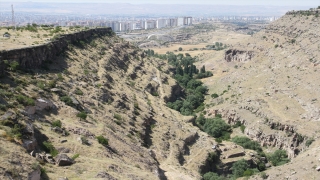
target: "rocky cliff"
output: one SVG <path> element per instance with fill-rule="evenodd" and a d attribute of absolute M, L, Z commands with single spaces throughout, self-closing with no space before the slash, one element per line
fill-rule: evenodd
<path fill-rule="evenodd" d="M 112 35 L 113 33 L 112 28 L 96 28 L 78 32 L 71 34 L 61 35 L 57 38 L 50 42 L 46 44 L 37 46 L 29 47 L 20 49 L 4 50 L 0 52 L 0 63 L 2 63 L 1 60 L 8 60 L 10 64 L 10 62 L 14 61 L 18 62 L 21 68 L 35 68 L 39 67 L 46 61 L 53 61 L 62 53 L 67 49 L 70 44 L 79 43 L 80 41 L 84 41 L 94 36 L 99 36 Z M 3 73 L 3 69 L 0 67 L 0 74 Z"/>
<path fill-rule="evenodd" d="M 285 166 L 272 168 L 266 172 L 270 179 L 288 178 L 297 179 L 308 179 L 317 177 L 315 167 L 319 166 L 317 148 L 320 144 L 318 123 L 320 118 L 319 113 L 320 105 L 319 101 L 320 94 L 317 87 L 320 86 L 318 79 L 319 75 L 320 41 L 319 25 L 320 23 L 319 10 L 311 10 L 309 11 L 289 12 L 283 17 L 267 26 L 266 29 L 232 46 L 232 50 L 226 52 L 224 62 L 217 60 L 216 67 L 231 67 L 220 76 L 219 72 L 225 69 L 217 69 L 214 73 L 219 74 L 218 80 L 214 83 L 207 81 L 212 87 L 211 92 L 218 94 L 218 98 L 208 98 L 206 103 L 209 106 L 207 116 L 212 117 L 220 113 L 232 125 L 239 121 L 246 127 L 243 133 L 238 133 L 261 143 L 269 152 L 274 148 L 286 150 L 292 162 Z M 247 55 L 247 52 L 254 52 L 254 56 Z M 241 51 L 233 50 L 234 49 L 241 49 Z"/>

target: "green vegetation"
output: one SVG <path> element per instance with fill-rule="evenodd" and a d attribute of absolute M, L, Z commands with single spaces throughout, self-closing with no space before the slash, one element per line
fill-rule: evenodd
<path fill-rule="evenodd" d="M 70 106 L 74 106 L 72 99 L 68 96 L 63 96 L 59 98 L 61 99 L 60 100 L 64 102 L 66 105 Z"/>
<path fill-rule="evenodd" d="M 181 51 L 183 50 L 182 47 L 179 47 L 178 50 Z"/>
<path fill-rule="evenodd" d="M 51 142 L 44 141 L 43 144 L 45 151 L 49 153 L 54 157 L 54 156 L 58 155 L 58 150 L 56 150 L 56 149 L 52 144 Z"/>
<path fill-rule="evenodd" d="M 312 138 L 313 139 L 308 139 L 305 144 L 308 148 L 315 140 Z"/>
<path fill-rule="evenodd" d="M 76 154 L 72 156 L 71 159 L 74 160 L 80 156 L 80 154 Z"/>
<path fill-rule="evenodd" d="M 226 140 L 230 139 L 230 135 L 232 131 L 231 126 L 225 123 L 219 116 L 214 118 L 205 118 L 203 114 L 202 114 L 197 118 L 196 123 L 199 127 L 201 129 L 210 135 L 216 138 L 220 138 L 222 140 Z"/>
<path fill-rule="evenodd" d="M 203 175 L 203 180 L 225 180 L 228 179 L 222 176 L 220 176 L 216 173 L 212 172 L 209 172 Z"/>
<path fill-rule="evenodd" d="M 16 99 L 19 103 L 24 105 L 25 106 L 33 106 L 35 105 L 35 101 L 33 99 L 23 95 L 20 94 L 16 96 Z"/>
<path fill-rule="evenodd" d="M 84 93 L 78 88 L 77 87 L 74 93 L 77 95 L 83 95 Z"/>
<path fill-rule="evenodd" d="M 108 139 L 107 139 L 101 135 L 96 137 L 99 143 L 103 145 L 103 146 L 107 146 L 108 144 Z"/>
<path fill-rule="evenodd" d="M 57 127 L 61 128 L 62 126 L 62 122 L 59 120 L 55 120 L 57 121 L 52 122 L 52 127 Z"/>
<path fill-rule="evenodd" d="M 219 95 L 215 93 L 211 95 L 212 99 L 213 97 L 214 99 L 219 97 Z"/>
<path fill-rule="evenodd" d="M 276 150 L 275 152 L 267 155 L 268 160 L 271 161 L 271 162 L 273 166 L 278 166 L 288 163 L 290 161 L 287 157 L 287 154 L 285 150 Z"/>
<path fill-rule="evenodd" d="M 167 54 L 163 55 L 154 54 L 153 50 L 144 51 L 150 56 L 152 55 L 161 59 L 167 59 L 168 63 L 172 65 L 176 68 L 174 75 L 174 77 L 178 82 L 181 86 L 185 88 L 185 91 L 178 95 L 176 101 L 167 103 L 167 106 L 178 111 L 184 115 L 190 115 L 194 114 L 196 109 L 197 109 L 201 106 L 203 106 L 204 96 L 208 91 L 207 87 L 203 86 L 201 81 L 196 80 L 195 78 L 201 78 L 205 77 L 212 76 L 212 72 L 206 72 L 204 67 L 201 68 L 201 72 L 197 69 L 195 65 L 193 65 L 195 59 L 190 56 L 186 56 L 186 57 L 182 54 L 175 55 L 175 54 L 171 52 L 167 52 Z"/>
<path fill-rule="evenodd" d="M 265 156 L 265 155 L 259 143 L 251 140 L 252 139 L 250 139 L 246 137 L 241 137 L 235 136 L 237 137 L 232 138 L 232 141 L 237 144 L 245 148 L 245 149 L 249 149 L 257 151 L 261 156 Z"/>
<path fill-rule="evenodd" d="M 78 117 L 83 120 L 86 120 L 87 116 L 87 113 L 85 112 L 81 112 L 77 114 L 77 118 Z"/>
<path fill-rule="evenodd" d="M 9 67 L 9 70 L 13 71 L 17 71 L 19 68 L 19 63 L 16 61 L 12 61 L 10 62 L 7 60 L 2 61 L 4 62 L 5 66 Z"/>

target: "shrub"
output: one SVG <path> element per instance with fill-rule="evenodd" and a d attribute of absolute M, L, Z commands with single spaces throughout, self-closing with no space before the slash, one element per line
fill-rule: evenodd
<path fill-rule="evenodd" d="M 51 142 L 44 141 L 43 144 L 45 151 L 48 152 L 53 156 L 54 156 L 58 155 L 58 151 L 56 149 L 52 144 Z"/>
<path fill-rule="evenodd" d="M 219 96 L 219 95 L 215 93 L 210 96 L 213 98 L 218 98 Z"/>
<path fill-rule="evenodd" d="M 101 135 L 96 137 L 99 143 L 103 145 L 103 146 L 107 146 L 108 144 L 108 139 L 105 138 Z"/>
<path fill-rule="evenodd" d="M 35 105 L 35 101 L 31 98 L 27 97 L 23 95 L 18 95 L 17 94 L 16 99 L 19 103 L 24 105 L 25 106 L 33 106 Z"/>
<path fill-rule="evenodd" d="M 287 157 L 287 154 L 285 150 L 276 150 L 275 152 L 270 154 L 267 156 L 268 160 L 273 164 L 271 165 L 278 166 L 288 163 L 290 161 Z"/>
<path fill-rule="evenodd" d="M 232 130 L 231 131 L 231 126 L 227 124 L 220 118 L 216 118 L 218 117 L 214 118 L 206 119 L 206 121 L 204 125 L 203 126 L 204 131 L 208 133 L 210 135 L 216 138 L 220 138 L 220 137 L 226 140 L 230 138 L 230 134 Z"/>
<path fill-rule="evenodd" d="M 77 118 L 78 117 L 81 119 L 85 120 L 87 117 L 87 116 L 86 112 L 81 112 L 77 114 Z"/>
<path fill-rule="evenodd" d="M 177 50 L 182 51 L 183 50 L 182 47 L 178 47 L 180 48 Z"/>
<path fill-rule="evenodd" d="M 78 88 L 77 88 L 74 93 L 78 95 L 83 95 L 83 92 Z"/>
<path fill-rule="evenodd" d="M 248 168 L 249 166 L 247 162 L 247 160 L 246 162 L 243 158 L 242 160 L 240 160 L 236 162 L 232 165 L 232 173 L 235 178 L 238 178 L 243 176 L 245 172 Z"/>
<path fill-rule="evenodd" d="M 259 143 L 251 140 L 249 138 L 245 137 L 241 137 L 235 136 L 237 137 L 232 138 L 232 141 L 237 144 L 245 148 L 245 149 L 249 149 L 254 150 L 260 153 L 264 152 L 263 151 Z"/>
<path fill-rule="evenodd" d="M 82 144 L 89 145 L 90 145 L 89 141 L 88 140 L 85 136 L 81 136 L 81 140 Z"/>
<path fill-rule="evenodd" d="M 308 139 L 305 144 L 308 148 L 315 140 L 312 138 L 313 139 Z"/>
<path fill-rule="evenodd" d="M 55 127 L 60 127 L 61 129 L 62 125 L 62 124 L 60 120 L 58 120 L 53 122 L 52 121 L 52 126 Z"/>
<path fill-rule="evenodd" d="M 114 118 L 116 118 L 118 120 L 122 120 L 122 119 L 121 115 L 117 114 L 114 114 Z"/>
<path fill-rule="evenodd" d="M 63 96 L 59 99 L 62 101 L 67 105 L 70 106 L 74 106 L 72 99 L 68 96 Z"/>
<path fill-rule="evenodd" d="M 72 156 L 71 159 L 74 160 L 80 156 L 80 154 L 76 154 Z"/>

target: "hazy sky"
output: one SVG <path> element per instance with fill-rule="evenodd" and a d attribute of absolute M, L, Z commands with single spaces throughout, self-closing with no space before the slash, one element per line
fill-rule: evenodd
<path fill-rule="evenodd" d="M 53 2 L 74 3 L 121 3 L 142 4 L 147 4 L 145 3 L 152 4 L 211 4 L 232 5 L 263 5 L 284 6 L 308 6 L 313 7 L 320 6 L 320 0 L 31 0 L 31 2 Z M 26 2 L 28 1 L 18 0 L 14 0 L 10 2 Z M 7 2 L 11 1 L 5 0 L 3 1 Z"/>

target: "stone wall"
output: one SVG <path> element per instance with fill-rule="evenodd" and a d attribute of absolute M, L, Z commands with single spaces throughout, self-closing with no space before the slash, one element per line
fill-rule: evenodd
<path fill-rule="evenodd" d="M 0 52 L 0 75 L 4 73 L 4 67 L 3 60 L 8 60 L 9 62 L 16 61 L 18 62 L 21 68 L 30 68 L 28 69 L 40 67 L 44 61 L 50 60 L 55 61 L 56 56 L 64 52 L 67 48 L 69 43 L 75 43 L 79 41 L 83 41 L 92 37 L 95 35 L 101 36 L 104 35 L 112 35 L 113 33 L 111 28 L 97 28 L 95 29 L 91 29 L 84 31 L 77 32 L 72 34 L 61 35 L 60 37 L 53 41 L 46 44 L 41 45 L 37 46 L 22 48 L 21 49 L 5 50 Z"/>

